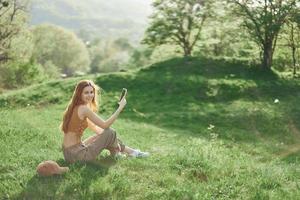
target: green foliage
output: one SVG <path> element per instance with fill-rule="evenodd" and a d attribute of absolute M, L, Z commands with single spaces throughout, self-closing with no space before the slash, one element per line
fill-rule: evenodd
<path fill-rule="evenodd" d="M 0 5 L 1 3 L 3 7 L 8 7 L 9 5 L 9 1 L 1 0 L 0 3 Z"/>
<path fill-rule="evenodd" d="M 2 64 L 8 61 L 13 59 L 11 54 L 15 52 L 11 49 L 13 49 L 12 42 L 15 38 L 21 36 L 25 25 L 26 25 L 27 17 L 26 9 L 27 7 L 26 3 L 23 1 L 1 1 L 0 4 L 0 59 L 0 64 Z"/>
<path fill-rule="evenodd" d="M 298 67 L 300 59 L 300 50 L 299 52 L 300 44 L 300 14 L 299 10 L 300 8 L 296 7 L 295 7 L 288 17 L 287 23 L 284 25 L 280 33 L 277 44 L 277 50 L 275 54 L 274 55 L 274 67 L 283 71 L 293 71 L 294 76 L 296 75 L 296 71 Z"/>
<path fill-rule="evenodd" d="M 44 78 L 43 74 L 43 70 L 40 65 L 36 63 L 31 59 L 33 46 L 32 43 L 32 35 L 28 29 L 27 24 L 28 16 L 26 11 L 27 7 L 26 1 L 2 1 L 2 6 L 0 5 L 0 51 L 0 88 L 10 89 L 31 84 L 38 82 Z"/>
<path fill-rule="evenodd" d="M 231 57 L 249 59 L 253 60 L 259 58 L 259 50 L 256 45 L 251 39 L 248 33 L 243 29 L 240 26 L 242 19 L 232 14 L 232 5 L 224 1 L 215 1 L 211 6 L 212 13 L 204 25 L 202 30 L 201 39 L 197 43 L 195 47 L 195 51 L 194 55 L 205 57 Z"/>
<path fill-rule="evenodd" d="M 61 73 L 64 73 L 70 76 L 75 74 L 76 70 L 77 71 L 87 72 L 89 67 L 90 61 L 88 52 L 84 43 L 72 32 L 57 26 L 44 24 L 46 25 L 38 25 L 32 29 L 34 48 L 33 54 L 33 58 L 36 59 L 38 63 L 45 67 L 45 71 L 47 71 L 47 67 L 50 66 L 53 68 L 55 65 Z M 50 61 L 52 63 L 49 65 Z"/>
<path fill-rule="evenodd" d="M 42 66 L 36 63 L 32 60 L 31 60 L 27 62 L 12 62 L 8 64 L 1 67 L 0 70 L 1 74 L 0 79 L 1 87 L 4 88 L 12 89 L 17 87 L 29 85 L 42 81 L 44 77 L 43 72 Z"/>
<path fill-rule="evenodd" d="M 247 1 L 233 0 L 229 0 L 237 5 L 237 15 L 244 17 L 244 25 L 250 34 L 261 50 L 261 55 L 262 67 L 268 71 L 272 66 L 273 54 L 275 50 L 278 35 L 288 16 L 293 10 L 296 5 L 296 0 L 277 1 L 269 0 L 261 1 L 251 0 Z"/>
<path fill-rule="evenodd" d="M 153 6 L 155 10 L 153 15 L 149 18 L 151 18 L 150 26 L 146 30 L 146 35 L 143 41 L 146 44 L 153 46 L 158 46 L 164 44 L 168 44 L 179 45 L 184 53 L 185 56 L 190 56 L 192 52 L 194 46 L 198 40 L 200 35 L 201 29 L 205 21 L 210 13 L 210 1 L 202 1 L 200 2 L 196 0 L 187 1 L 181 0 L 172 1 L 170 0 L 158 0 L 153 2 Z"/>
<path fill-rule="evenodd" d="M 130 51 L 131 51 L 133 47 L 131 45 L 128 39 L 126 38 L 119 38 L 114 41 L 114 45 L 120 49 L 122 51 L 127 51 L 125 50 Z"/>
<path fill-rule="evenodd" d="M 0 36 L 1 34 L 0 43 L 0 87 L 10 89 L 35 83 L 42 79 L 42 71 L 41 67 L 32 60 L 30 60 L 33 48 L 31 35 L 27 28 L 26 24 L 28 15 L 25 11 L 26 5 L 23 0 L 17 3 L 14 1 L 7 1 L 8 5 L 1 7 L 0 5 L 0 16 L 1 14 L 0 23 Z M 4 0 L 2 3 L 6 2 Z"/>
<path fill-rule="evenodd" d="M 139 68 L 148 65 L 153 62 L 150 58 L 154 50 L 149 48 L 143 47 L 144 46 L 137 48 L 136 47 L 133 51 L 130 56 L 130 58 L 127 64 L 129 68 Z"/>
<path fill-rule="evenodd" d="M 95 39 L 89 44 L 88 48 L 91 59 L 90 71 L 91 73 L 106 72 L 110 72 L 119 71 L 120 69 L 124 69 L 125 66 L 129 59 L 129 56 L 133 48 L 129 42 L 128 39 L 124 38 L 119 38 L 115 40 L 103 40 Z"/>

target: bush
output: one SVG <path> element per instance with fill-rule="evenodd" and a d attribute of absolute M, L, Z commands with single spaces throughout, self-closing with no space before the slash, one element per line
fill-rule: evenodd
<path fill-rule="evenodd" d="M 45 67 L 46 66 L 52 66 L 51 73 L 53 76 L 53 67 L 57 66 L 59 72 L 67 74 L 69 76 L 74 75 L 75 71 L 82 71 L 86 72 L 89 68 L 90 62 L 89 54 L 85 45 L 74 33 L 63 28 L 53 25 L 38 25 L 32 29 L 34 47 L 33 54 L 34 59 L 36 59 L 38 63 Z"/>
<path fill-rule="evenodd" d="M 1 66 L 0 69 L 1 74 L 0 81 L 1 87 L 10 89 L 15 88 L 21 86 L 29 85 L 43 80 L 44 77 L 42 67 L 31 59 L 29 62 L 22 63 L 18 62 L 9 63 L 9 64 Z"/>

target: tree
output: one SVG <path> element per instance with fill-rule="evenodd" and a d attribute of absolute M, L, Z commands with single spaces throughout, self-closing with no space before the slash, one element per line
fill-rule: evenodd
<path fill-rule="evenodd" d="M 91 60 L 90 71 L 92 73 L 106 72 L 110 72 L 117 71 L 124 68 L 129 59 L 129 56 L 133 49 L 132 45 L 129 42 L 127 38 L 119 38 L 115 40 L 102 40 L 96 39 L 92 41 L 91 42 L 88 48 Z"/>
<path fill-rule="evenodd" d="M 42 76 L 42 71 L 39 65 L 29 58 L 31 58 L 32 50 L 32 46 L 31 35 L 27 28 L 28 14 L 27 8 L 28 8 L 28 0 L 0 0 L 0 88 L 5 88 L 9 89 L 21 86 L 32 84 L 41 80 Z"/>
<path fill-rule="evenodd" d="M 70 76 L 74 75 L 76 71 L 81 71 L 85 72 L 88 71 L 90 62 L 89 55 L 86 47 L 84 43 L 72 32 L 60 27 L 52 25 L 45 25 L 39 25 L 33 28 L 32 32 L 33 34 L 33 39 L 34 47 L 33 56 L 37 61 L 39 63 L 45 67 L 53 65 L 57 66 L 60 71 L 61 72 Z M 47 71 L 47 69 L 44 70 Z"/>
<path fill-rule="evenodd" d="M 145 36 L 143 43 L 147 44 L 151 46 L 158 46 L 164 44 L 175 44 L 180 46 L 184 53 L 184 56 L 190 56 L 196 43 L 199 39 L 202 27 L 210 12 L 210 4 L 209 0 L 157 0 L 152 4 L 155 10 L 154 14 L 150 17 L 151 21 L 149 26 L 146 31 Z"/>
<path fill-rule="evenodd" d="M 255 58 L 258 50 L 257 45 L 252 41 L 248 39 L 249 35 L 247 31 L 240 26 L 243 21 L 240 16 L 232 15 L 232 10 L 235 8 L 225 0 L 219 0 L 211 3 L 211 8 L 213 11 L 210 16 L 206 21 L 202 30 L 201 35 L 201 40 L 195 45 L 194 52 L 194 56 L 200 56 L 225 57 L 250 58 L 251 61 L 256 61 L 252 59 Z"/>
<path fill-rule="evenodd" d="M 143 47 L 145 46 L 142 46 L 135 48 L 133 52 L 131 53 L 130 58 L 127 64 L 128 68 L 137 68 L 142 67 L 151 63 L 151 56 L 153 52 L 153 49 L 147 48 Z"/>
<path fill-rule="evenodd" d="M 1 71 L 0 72 L 2 76 L 0 78 L 0 86 L 4 88 L 10 89 L 33 84 L 37 82 L 42 82 L 46 78 L 43 73 L 42 69 L 40 65 L 36 63 L 32 59 L 26 62 L 19 61 L 9 62 L 5 65 L 1 67 Z"/>
<path fill-rule="evenodd" d="M 275 49 L 278 35 L 287 17 L 292 10 L 298 0 L 229 0 L 236 4 L 238 8 L 238 14 L 244 17 L 244 25 L 247 29 L 255 41 L 259 46 L 261 50 L 261 56 L 262 68 L 266 70 L 271 70 L 273 56 Z"/>
<path fill-rule="evenodd" d="M 11 0 L 0 0 L 0 64 L 6 62 L 11 59 L 10 55 L 11 43 L 14 38 L 14 37 L 19 36 L 18 35 L 22 29 L 22 27 L 26 22 L 26 13 L 27 3 L 23 1 Z"/>
<path fill-rule="evenodd" d="M 289 47 L 290 47 L 292 55 L 293 67 L 293 76 L 296 76 L 296 64 L 297 60 L 296 57 L 296 53 L 300 46 L 300 10 L 299 8 L 295 8 L 293 12 L 290 15 L 288 19 L 287 25 L 289 28 L 289 32 L 287 40 L 288 46 Z"/>

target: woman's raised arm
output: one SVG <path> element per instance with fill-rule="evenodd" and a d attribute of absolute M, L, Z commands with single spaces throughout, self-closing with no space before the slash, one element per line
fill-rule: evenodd
<path fill-rule="evenodd" d="M 127 103 L 125 98 L 124 98 L 119 102 L 119 106 L 117 110 L 106 120 L 103 119 L 95 113 L 87 106 L 83 106 L 81 111 L 82 111 L 83 116 L 87 117 L 89 120 L 98 126 L 104 129 L 109 128 L 114 122 L 117 118 L 120 113 L 124 108 L 126 104 Z"/>

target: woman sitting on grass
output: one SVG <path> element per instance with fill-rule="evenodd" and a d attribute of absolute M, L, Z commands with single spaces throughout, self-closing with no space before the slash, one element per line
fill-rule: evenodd
<path fill-rule="evenodd" d="M 97 102 L 98 87 L 91 81 L 87 80 L 83 80 L 78 83 L 68 106 L 64 114 L 61 128 L 64 133 L 63 146 L 63 152 L 65 160 L 70 163 L 77 161 L 91 161 L 96 160 L 96 157 L 100 154 L 103 149 L 108 149 L 112 155 L 116 156 L 125 153 L 129 156 L 134 157 L 147 157 L 149 153 L 136 150 L 124 145 L 117 137 L 116 131 L 110 127 L 114 122 L 127 103 L 125 96 L 120 100 L 118 109 L 105 121 L 96 114 L 98 105 Z M 88 127 L 96 134 L 83 141 L 81 140 L 84 130 Z"/>

